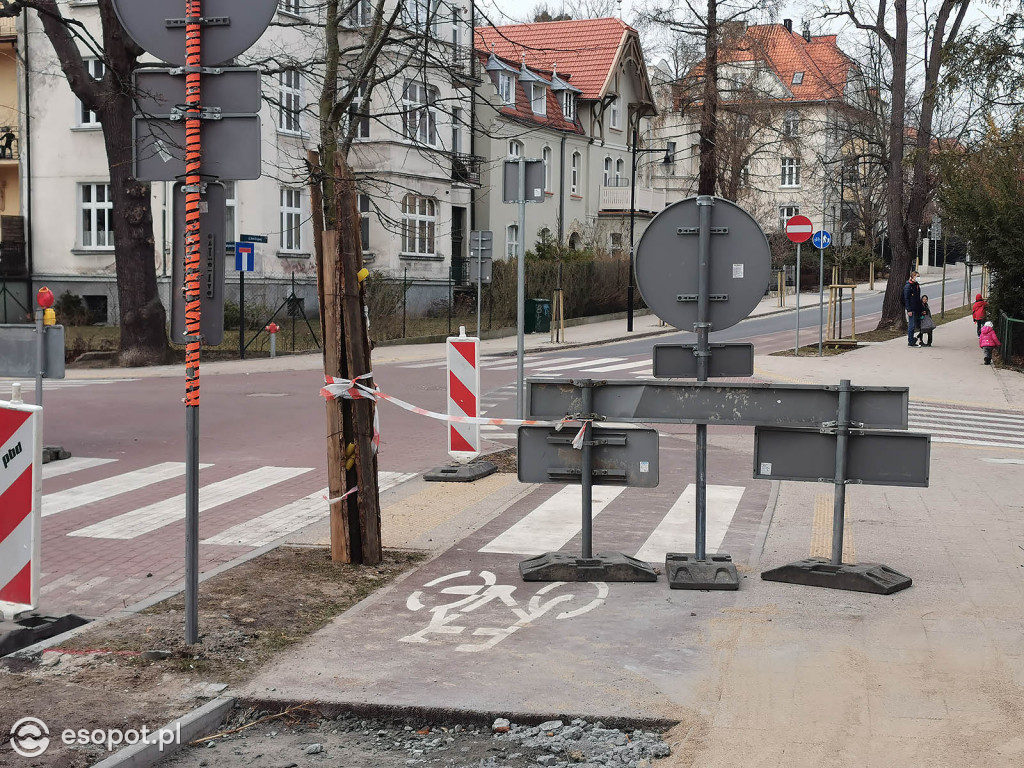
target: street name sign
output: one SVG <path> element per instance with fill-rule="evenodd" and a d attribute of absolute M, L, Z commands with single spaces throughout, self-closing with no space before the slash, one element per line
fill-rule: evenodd
<path fill-rule="evenodd" d="M 713 378 L 732 377 L 753 376 L 754 352 L 753 345 L 749 343 L 711 343 L 708 376 Z M 653 377 L 658 378 L 697 378 L 697 367 L 696 344 L 655 344 L 653 348 Z"/>
<path fill-rule="evenodd" d="M 592 459 L 592 481 L 594 485 L 613 485 L 650 488 L 659 485 L 658 457 L 659 447 L 657 430 L 622 427 L 595 426 L 591 431 Z M 523 426 L 518 429 L 518 480 L 525 483 L 549 483 L 578 484 L 582 482 L 582 451 L 572 446 L 577 430 L 566 426 L 560 431 L 553 427 Z"/>
<path fill-rule="evenodd" d="M 801 243 L 806 241 L 811 238 L 813 231 L 813 225 L 811 221 L 808 217 L 801 215 L 795 215 L 786 222 L 785 229 L 788 239 L 795 243 Z"/>
<path fill-rule="evenodd" d="M 260 243 L 265 244 L 269 242 L 268 237 L 264 235 L 240 234 L 239 237 L 239 241 L 245 243 Z"/>

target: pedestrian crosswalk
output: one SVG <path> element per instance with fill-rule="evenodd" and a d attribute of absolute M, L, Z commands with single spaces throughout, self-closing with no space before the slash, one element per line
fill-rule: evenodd
<path fill-rule="evenodd" d="M 1002 447 L 1024 449 L 1024 413 L 915 402 L 911 402 L 909 408 L 909 426 L 911 430 L 932 434 L 932 443 L 952 443 L 983 447 Z"/>
<path fill-rule="evenodd" d="M 625 377 L 648 378 L 652 376 L 652 361 L 649 353 L 641 356 L 623 357 L 588 357 L 583 355 L 573 356 L 550 357 L 543 355 L 528 356 L 523 363 L 528 376 L 557 378 L 575 374 L 594 374 L 617 373 L 617 378 Z M 501 356 L 481 357 L 480 365 L 481 369 L 492 371 L 517 371 L 517 360 L 513 357 Z M 398 367 L 412 369 L 444 369 L 447 363 L 442 360 L 433 360 L 402 365 Z"/>
<path fill-rule="evenodd" d="M 95 378 L 69 379 L 43 379 L 43 391 L 80 388 L 88 386 L 137 381 L 133 378 Z M 23 394 L 30 394 L 34 386 L 34 378 L 18 378 L 6 377 L 0 379 L 0 393 L 9 388 L 11 384 L 16 382 L 21 384 Z"/>

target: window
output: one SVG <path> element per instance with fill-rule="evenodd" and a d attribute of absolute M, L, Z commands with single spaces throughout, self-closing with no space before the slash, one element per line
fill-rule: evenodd
<path fill-rule="evenodd" d="M 603 169 L 603 186 L 607 187 L 611 185 L 612 169 L 612 161 L 610 157 L 606 157 L 604 160 Z"/>
<path fill-rule="evenodd" d="M 371 201 L 369 196 L 364 194 L 358 194 L 358 206 L 360 218 L 361 250 L 365 253 L 370 250 L 370 223 Z"/>
<path fill-rule="evenodd" d="M 301 15 L 301 0 L 280 0 L 278 7 L 278 11 L 285 13 L 298 16 Z"/>
<path fill-rule="evenodd" d="M 237 239 L 237 191 L 236 182 L 232 181 L 222 181 L 225 189 L 225 241 L 228 251 L 233 253 L 234 249 L 234 244 Z"/>
<path fill-rule="evenodd" d="M 99 119 L 97 114 L 78 101 L 79 106 L 78 125 L 82 127 L 98 127 L 100 124 Z M 103 60 L 97 59 L 85 59 L 84 62 L 87 72 L 93 79 L 98 80 L 103 79 L 105 72 L 105 64 Z"/>
<path fill-rule="evenodd" d="M 783 158 L 781 169 L 781 186 L 785 187 L 800 186 L 800 163 L 799 159 L 789 158 Z"/>
<path fill-rule="evenodd" d="M 514 104 L 514 79 L 509 73 L 503 72 L 499 72 L 498 77 L 498 89 L 499 95 L 503 102 L 508 105 Z"/>
<path fill-rule="evenodd" d="M 804 71 L 797 71 L 793 73 L 792 81 L 792 85 L 801 85 L 803 80 L 804 75 Z"/>
<path fill-rule="evenodd" d="M 610 126 L 614 129 L 619 129 L 621 124 L 619 119 L 621 119 L 619 97 L 615 96 L 612 101 L 610 107 Z"/>
<path fill-rule="evenodd" d="M 546 115 L 546 106 L 547 102 L 546 89 L 542 84 L 534 83 L 532 86 L 532 96 L 531 103 L 533 114 Z"/>
<path fill-rule="evenodd" d="M 508 156 L 510 160 L 519 160 L 522 155 L 522 143 L 516 140 L 510 140 L 509 145 Z"/>
<path fill-rule="evenodd" d="M 613 232 L 609 234 L 609 251 L 614 256 L 621 256 L 623 252 L 623 237 L 621 232 Z"/>
<path fill-rule="evenodd" d="M 437 98 L 437 90 L 417 82 L 407 81 L 405 85 L 403 100 L 403 134 L 408 140 L 416 141 L 433 146 L 437 144 L 436 121 L 436 112 L 435 105 Z"/>
<path fill-rule="evenodd" d="M 796 111 L 787 111 L 784 117 L 783 124 L 783 135 L 787 137 L 795 137 L 799 135 L 800 124 L 799 115 Z"/>
<path fill-rule="evenodd" d="M 462 153 L 462 134 L 461 130 L 462 118 L 462 109 L 458 107 L 452 107 L 452 132 L 451 151 L 454 153 Z"/>
<path fill-rule="evenodd" d="M 297 70 L 286 70 L 279 73 L 279 121 L 278 128 L 282 131 L 296 133 L 300 132 L 301 93 L 301 73 Z"/>
<path fill-rule="evenodd" d="M 624 178 L 624 162 L 621 158 L 616 160 L 615 165 L 615 186 L 623 186 Z"/>
<path fill-rule="evenodd" d="M 370 126 L 369 105 L 366 96 L 367 85 L 364 81 L 355 86 L 353 99 L 350 103 L 348 116 L 350 123 L 355 125 L 353 137 L 357 139 L 366 139 L 370 137 Z"/>
<path fill-rule="evenodd" d="M 402 254 L 414 256 L 435 256 L 436 201 L 432 198 L 420 196 L 410 193 L 403 198 L 402 242 Z"/>
<path fill-rule="evenodd" d="M 677 144 L 675 141 L 666 141 L 666 158 L 668 163 L 674 163 Z"/>
<path fill-rule="evenodd" d="M 580 188 L 580 174 L 581 156 L 579 152 L 574 152 L 571 157 L 570 192 L 573 195 L 578 195 Z"/>
<path fill-rule="evenodd" d="M 545 146 L 542 150 L 542 157 L 544 168 L 544 186 L 545 192 L 551 193 L 552 189 L 551 185 L 552 167 L 552 152 L 550 147 Z"/>
<path fill-rule="evenodd" d="M 406 25 L 412 30 L 424 34 L 431 32 L 436 33 L 438 29 L 438 21 L 440 0 L 408 0 L 404 12 Z"/>
<path fill-rule="evenodd" d="M 459 50 L 462 45 L 463 26 L 462 13 L 462 9 L 453 6 L 451 9 L 452 41 L 456 56 L 459 57 Z"/>
<path fill-rule="evenodd" d="M 296 252 L 301 250 L 302 191 L 298 189 L 281 188 L 281 242 L 280 246 L 282 251 Z"/>
<path fill-rule="evenodd" d="M 79 184 L 80 196 L 81 224 L 80 241 L 83 248 L 94 249 L 114 249 L 114 240 L 112 218 L 112 204 L 109 184 L 101 183 L 97 184 Z"/>
<path fill-rule="evenodd" d="M 571 91 L 565 90 L 562 95 L 562 108 L 565 119 L 572 122 L 575 122 L 576 112 L 575 96 Z"/>
<path fill-rule="evenodd" d="M 794 216 L 799 215 L 800 210 L 798 206 L 783 206 L 779 208 L 779 229 L 784 230 L 787 221 Z"/>
<path fill-rule="evenodd" d="M 509 224 L 506 229 L 506 254 L 507 258 L 512 259 L 518 258 L 519 252 L 519 228 L 518 224 Z"/>
<path fill-rule="evenodd" d="M 373 5 L 372 0 L 357 0 L 352 8 L 346 16 L 344 22 L 347 26 L 358 27 L 362 27 L 371 26 L 373 22 Z"/>

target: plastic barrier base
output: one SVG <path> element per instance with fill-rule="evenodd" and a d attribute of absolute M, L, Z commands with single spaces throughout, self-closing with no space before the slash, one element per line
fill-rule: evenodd
<path fill-rule="evenodd" d="M 497 467 L 494 463 L 487 461 L 481 461 L 463 465 L 454 465 L 437 468 L 425 473 L 422 478 L 426 481 L 459 482 L 471 482 L 489 476 L 497 471 Z"/>
<path fill-rule="evenodd" d="M 764 580 L 851 591 L 888 595 L 912 586 L 912 578 L 884 565 L 871 563 L 834 565 L 828 560 L 821 558 L 809 558 L 763 572 L 760 577 Z"/>
<path fill-rule="evenodd" d="M 617 552 L 596 555 L 592 558 L 584 558 L 561 552 L 549 552 L 520 562 L 519 569 L 524 581 L 549 581 L 582 582 L 596 581 L 609 582 L 656 582 L 658 577 L 657 571 L 646 562 Z"/>
<path fill-rule="evenodd" d="M 729 554 L 722 553 L 707 556 L 702 560 L 697 559 L 696 554 L 668 553 L 666 557 L 666 571 L 671 589 L 705 590 L 739 590 L 738 572 Z"/>

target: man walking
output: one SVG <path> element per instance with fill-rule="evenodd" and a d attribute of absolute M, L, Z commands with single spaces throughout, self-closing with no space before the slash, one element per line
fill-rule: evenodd
<path fill-rule="evenodd" d="M 916 271 L 912 271 L 903 290 L 903 303 L 907 314 L 908 336 L 908 346 L 917 348 L 918 344 L 915 339 L 915 333 L 918 326 L 922 310 L 921 291 L 918 281 L 919 273 Z"/>

